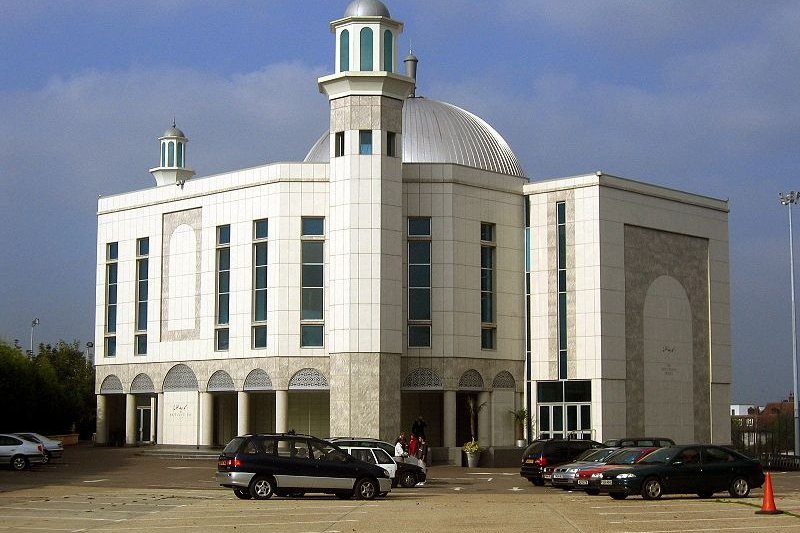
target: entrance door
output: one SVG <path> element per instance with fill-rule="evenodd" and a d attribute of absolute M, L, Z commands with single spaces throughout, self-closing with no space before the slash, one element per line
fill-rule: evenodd
<path fill-rule="evenodd" d="M 151 408 L 148 406 L 137 406 L 137 442 L 150 442 L 151 432 Z"/>
<path fill-rule="evenodd" d="M 588 439 L 592 438 L 591 425 L 591 409 L 590 404 L 556 404 L 546 405 L 540 404 L 538 424 L 539 438 L 567 438 Z"/>

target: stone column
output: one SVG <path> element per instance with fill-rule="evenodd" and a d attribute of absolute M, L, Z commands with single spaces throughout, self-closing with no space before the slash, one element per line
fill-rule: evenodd
<path fill-rule="evenodd" d="M 288 390 L 276 390 L 275 415 L 275 429 L 276 433 L 285 433 L 288 429 Z"/>
<path fill-rule="evenodd" d="M 242 391 L 238 391 L 237 396 L 237 414 L 238 424 L 237 429 L 238 435 L 243 435 L 249 433 L 249 393 Z"/>
<path fill-rule="evenodd" d="M 102 394 L 98 394 L 96 397 L 96 423 L 95 444 L 104 445 L 108 443 L 108 425 L 107 416 L 106 397 Z"/>
<path fill-rule="evenodd" d="M 157 405 L 155 396 L 150 396 L 150 430 L 149 441 L 155 444 L 156 440 L 157 416 Z"/>
<path fill-rule="evenodd" d="M 450 448 L 457 446 L 456 441 L 456 391 L 452 390 L 445 390 L 443 393 L 443 446 Z"/>
<path fill-rule="evenodd" d="M 130 446 L 137 444 L 136 425 L 136 397 L 132 394 L 126 394 L 126 409 L 125 444 Z"/>
<path fill-rule="evenodd" d="M 164 427 L 163 429 L 164 414 L 163 410 L 164 402 L 164 396 L 163 392 L 157 394 L 157 399 L 156 403 L 157 413 L 156 438 L 155 443 L 163 443 L 163 435 Z"/>
<path fill-rule="evenodd" d="M 487 447 L 491 445 L 492 441 L 492 432 L 491 415 L 492 411 L 491 400 L 491 392 L 486 391 L 478 393 L 478 405 L 483 405 L 483 406 L 478 413 L 477 427 L 478 441 L 481 447 Z"/>
<path fill-rule="evenodd" d="M 211 446 L 213 443 L 213 397 L 211 393 L 205 392 L 200 392 L 200 413 L 199 417 L 200 423 L 200 438 L 199 445 L 204 446 Z"/>

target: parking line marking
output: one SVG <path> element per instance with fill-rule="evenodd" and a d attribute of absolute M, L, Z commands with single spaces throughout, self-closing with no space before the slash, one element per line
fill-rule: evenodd
<path fill-rule="evenodd" d="M 720 518 L 700 518 L 682 519 L 678 518 L 672 519 L 642 520 L 631 520 L 609 521 L 608 524 L 621 524 L 644 523 L 648 523 L 655 522 L 659 523 L 672 522 L 708 522 L 719 521 L 742 520 L 738 517 L 722 517 Z M 775 515 L 780 517 L 795 518 L 790 515 Z"/>
<path fill-rule="evenodd" d="M 82 482 L 87 483 L 96 483 L 106 481 L 108 481 L 108 479 L 100 479 L 96 480 L 85 480 Z"/>
<path fill-rule="evenodd" d="M 223 527 L 236 528 L 266 526 L 282 526 L 293 525 L 316 524 L 334 524 L 342 522 L 359 522 L 359 520 L 345 519 L 343 520 L 330 520 L 308 521 L 284 522 L 262 522 L 250 523 L 210 524 L 205 523 L 196 525 L 188 525 L 184 524 L 171 526 L 148 526 L 150 530 L 192 529 L 202 529 L 206 530 Z M 141 526 L 133 526 L 129 527 L 116 527 L 112 529 L 106 528 L 93 528 L 93 531 L 113 531 L 126 530 L 141 531 Z"/>
<path fill-rule="evenodd" d="M 789 525 L 779 525 L 771 524 L 773 525 L 755 526 L 729 527 L 717 527 L 710 529 L 706 528 L 700 529 L 683 529 L 681 533 L 717 532 L 722 531 L 748 531 L 764 529 L 769 529 L 773 530 L 775 529 L 798 528 L 797 524 Z M 675 530 L 652 530 L 650 531 L 625 531 L 622 533 L 675 533 Z"/>

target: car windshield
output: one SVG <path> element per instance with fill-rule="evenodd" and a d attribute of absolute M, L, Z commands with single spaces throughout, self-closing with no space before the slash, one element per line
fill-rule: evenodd
<path fill-rule="evenodd" d="M 224 449 L 223 453 L 233 454 L 238 450 L 242 443 L 245 439 L 241 437 L 237 437 L 232 439 Z"/>
<path fill-rule="evenodd" d="M 596 449 L 589 450 L 590 454 L 582 460 L 587 461 L 595 461 L 599 462 L 604 461 L 618 451 L 617 449 L 613 448 L 602 448 Z"/>
<path fill-rule="evenodd" d="M 532 455 L 541 453 L 545 445 L 545 441 L 535 441 L 525 449 L 524 455 Z"/>
<path fill-rule="evenodd" d="M 649 454 L 638 463 L 645 464 L 665 464 L 669 462 L 676 454 L 676 450 L 672 448 L 661 448 Z"/>
<path fill-rule="evenodd" d="M 642 454 L 643 450 L 641 449 L 622 449 L 607 460 L 607 464 L 614 465 L 634 464 Z"/>

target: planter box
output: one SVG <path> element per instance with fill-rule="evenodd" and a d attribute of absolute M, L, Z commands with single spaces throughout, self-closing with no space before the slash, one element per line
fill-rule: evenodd
<path fill-rule="evenodd" d="M 75 433 L 73 434 L 49 435 L 47 437 L 54 440 L 58 440 L 62 441 L 62 445 L 66 447 L 67 446 L 73 446 L 78 444 L 78 440 L 79 434 Z"/>

